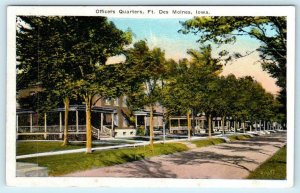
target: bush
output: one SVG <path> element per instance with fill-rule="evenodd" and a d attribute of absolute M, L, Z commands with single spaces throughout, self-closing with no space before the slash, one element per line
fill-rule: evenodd
<path fill-rule="evenodd" d="M 145 127 L 143 126 L 139 126 L 136 132 L 136 135 L 141 136 L 145 136 L 146 134 Z"/>
<path fill-rule="evenodd" d="M 212 145 L 216 145 L 221 143 L 225 143 L 226 141 L 224 139 L 218 138 L 210 138 L 212 139 L 208 139 L 202 140 L 192 141 L 192 143 L 196 145 L 198 147 L 203 147 Z"/>
<path fill-rule="evenodd" d="M 249 135 L 232 135 L 228 137 L 230 140 L 231 141 L 239 140 L 243 140 L 251 138 L 251 136 Z"/>

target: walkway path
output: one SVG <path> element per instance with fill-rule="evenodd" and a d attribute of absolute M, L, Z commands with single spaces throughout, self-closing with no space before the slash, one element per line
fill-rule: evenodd
<path fill-rule="evenodd" d="M 86 152 L 86 148 L 78 148 L 80 149 L 64 150 L 56 151 L 37 153 L 32 154 L 20 155 L 16 156 L 16 159 L 20 159 L 36 157 L 50 156 L 57 155 L 68 154 L 77 153 Z M 134 142 L 134 144 L 125 144 L 109 146 L 100 147 L 96 147 L 92 148 L 92 151 L 98 151 L 112 149 L 124 148 L 133 147 L 144 146 L 149 145 L 149 141 L 135 141 L 131 140 L 130 142 Z M 176 142 L 182 142 L 188 140 L 185 138 L 181 139 L 168 140 L 166 141 L 167 143 Z M 206 137 L 193 137 L 192 139 L 194 140 L 201 139 L 206 139 Z M 154 143 L 162 143 L 163 141 L 159 140 L 161 141 L 154 141 Z"/>
<path fill-rule="evenodd" d="M 237 141 L 201 148 L 196 148 L 186 152 L 177 153 L 170 155 L 166 155 L 154 157 L 147 160 L 137 161 L 113 166 L 72 173 L 66 176 L 79 176 L 124 177 L 153 178 L 179 178 L 220 179 L 240 179 L 245 178 L 248 174 L 276 152 L 281 147 L 286 143 L 286 133 L 276 133 L 274 134 L 266 135 L 252 138 L 248 140 Z"/>

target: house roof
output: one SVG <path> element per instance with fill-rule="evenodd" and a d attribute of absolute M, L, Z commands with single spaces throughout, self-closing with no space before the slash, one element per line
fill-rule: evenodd
<path fill-rule="evenodd" d="M 134 111 L 133 114 L 137 116 L 145 116 L 149 117 L 150 115 L 150 111 L 147 111 L 141 110 L 139 111 Z M 154 111 L 153 116 L 163 116 L 163 113 L 159 112 L 155 112 Z"/>
<path fill-rule="evenodd" d="M 117 110 L 115 108 L 107 107 L 99 107 L 93 106 L 91 109 L 92 112 L 109 113 L 117 113 Z M 70 105 L 69 110 L 70 111 L 84 111 L 86 110 L 86 106 L 84 105 Z M 31 110 L 25 109 L 17 109 L 16 113 L 19 114 L 32 114 L 37 112 Z M 49 111 L 47 112 L 64 112 L 65 110 L 65 108 L 59 107 L 60 108 L 52 109 Z"/>

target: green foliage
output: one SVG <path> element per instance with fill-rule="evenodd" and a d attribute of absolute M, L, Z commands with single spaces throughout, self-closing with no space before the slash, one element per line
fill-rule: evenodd
<path fill-rule="evenodd" d="M 204 147 L 212 145 L 216 145 L 221 143 L 225 143 L 226 141 L 224 139 L 218 138 L 209 138 L 211 139 L 199 140 L 193 140 L 192 143 L 196 145 L 198 147 Z"/>
<path fill-rule="evenodd" d="M 248 36 L 261 42 L 261 46 L 257 50 L 260 56 L 262 68 L 270 74 L 274 78 L 276 78 L 276 83 L 281 89 L 278 99 L 282 105 L 280 111 L 286 114 L 286 41 L 287 43 L 286 34 L 286 17 L 262 17 L 258 16 L 252 17 L 230 17 L 226 16 L 222 17 L 217 16 L 210 17 L 196 17 L 182 23 L 183 28 L 181 30 L 182 33 L 193 33 L 200 36 L 198 42 L 203 43 L 210 41 L 219 45 L 224 44 L 231 44 L 235 43 L 238 36 Z M 219 53 L 225 63 L 248 55 L 255 51 L 248 51 L 246 54 L 237 53 L 233 53 L 230 55 L 228 51 L 224 50 Z"/>
<path fill-rule="evenodd" d="M 149 146 L 141 147 L 120 149 L 101 151 L 97 151 L 92 154 L 79 153 L 60 155 L 40 157 L 37 159 L 35 158 L 21 159 L 17 161 L 23 162 L 36 163 L 41 166 L 48 167 L 49 175 L 52 176 L 58 176 L 66 174 L 73 172 L 96 168 L 99 167 L 109 166 L 143 159 L 158 155 L 169 154 L 189 150 L 184 144 L 174 143 L 168 143 L 164 144 L 155 144 L 155 149 L 152 153 Z"/>
<path fill-rule="evenodd" d="M 251 138 L 251 136 L 249 135 L 232 135 L 227 137 L 231 140 L 229 141 L 243 140 Z"/>
<path fill-rule="evenodd" d="M 66 16 L 62 17 L 54 16 L 45 17 L 27 16 L 20 16 L 17 31 L 17 90 L 21 90 L 32 85 L 38 85 L 46 95 L 41 98 L 37 93 L 38 98 L 32 102 L 36 105 L 35 109 L 39 110 L 45 108 L 49 109 L 60 104 L 65 97 L 72 98 L 78 96 L 97 93 L 106 96 L 119 95 L 122 81 L 114 81 L 119 78 L 116 72 L 120 72 L 119 67 L 107 67 L 103 68 L 108 57 L 121 54 L 125 45 L 128 45 L 131 41 L 131 33 L 118 30 L 113 23 L 107 21 L 106 17 L 73 17 Z M 110 79 L 107 79 L 107 74 L 112 72 L 116 75 Z M 38 99 L 41 104 L 36 103 Z"/>
<path fill-rule="evenodd" d="M 140 126 L 137 128 L 136 135 L 139 136 L 145 136 L 146 135 L 146 131 L 144 126 Z"/>
<path fill-rule="evenodd" d="M 160 100 L 161 94 L 161 85 L 162 83 L 161 78 L 165 71 L 165 53 L 159 48 L 154 48 L 151 50 L 147 45 L 146 41 L 137 41 L 133 46 L 133 48 L 129 49 L 126 53 L 126 57 L 127 75 L 125 80 L 130 87 L 127 93 L 128 99 L 127 97 L 128 106 L 134 110 L 141 109 L 145 106 L 149 106 L 153 105 Z"/>
<path fill-rule="evenodd" d="M 214 80 L 216 79 L 222 68 L 222 67 L 218 62 L 218 60 L 211 57 L 211 47 L 207 46 L 200 49 L 200 51 L 194 50 L 189 50 L 188 53 L 192 57 L 190 61 L 186 59 L 180 60 L 178 64 L 172 61 L 168 64 L 173 66 L 167 68 L 170 70 L 168 76 L 163 92 L 163 105 L 168 108 L 170 114 L 179 114 L 184 115 L 191 109 L 200 113 L 209 111 L 209 109 L 213 103 L 206 101 L 209 100 L 209 96 L 213 96 L 209 87 L 214 85 Z"/>
<path fill-rule="evenodd" d="M 285 146 L 276 152 L 276 154 L 266 161 L 256 169 L 249 174 L 248 179 L 266 179 L 281 180 L 285 180 L 286 178 L 286 161 L 287 157 L 286 146 Z"/>

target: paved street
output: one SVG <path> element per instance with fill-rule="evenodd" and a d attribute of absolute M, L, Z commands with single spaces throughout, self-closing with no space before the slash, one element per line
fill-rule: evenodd
<path fill-rule="evenodd" d="M 247 177 L 248 174 L 276 152 L 281 147 L 286 143 L 286 133 L 276 133 L 252 138 L 248 140 L 238 141 L 201 148 L 195 148 L 185 152 L 177 153 L 170 155 L 166 155 L 154 157 L 147 160 L 137 161 L 113 166 L 100 168 L 79 172 L 72 173 L 66 176 L 79 176 L 118 177 L 156 178 L 185 178 L 189 179 L 193 178 L 202 179 L 241 179 Z"/>

